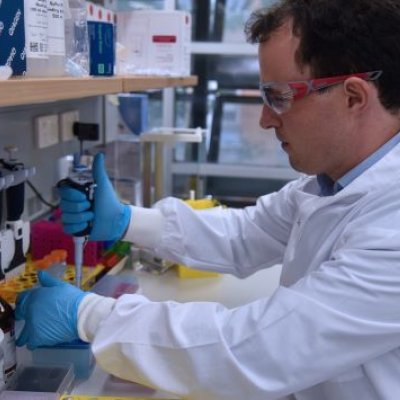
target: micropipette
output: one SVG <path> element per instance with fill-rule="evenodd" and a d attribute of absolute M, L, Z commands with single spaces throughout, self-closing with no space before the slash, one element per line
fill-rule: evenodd
<path fill-rule="evenodd" d="M 91 174 L 88 174 L 89 170 L 87 168 L 76 170 L 74 174 L 67 178 L 63 179 L 58 182 L 57 187 L 71 187 L 84 193 L 87 199 L 91 204 L 90 210 L 93 207 L 94 191 L 95 186 Z M 82 283 L 82 271 L 84 247 L 88 239 L 92 227 L 90 222 L 85 229 L 73 235 L 74 247 L 75 275 L 75 285 L 80 288 Z"/>

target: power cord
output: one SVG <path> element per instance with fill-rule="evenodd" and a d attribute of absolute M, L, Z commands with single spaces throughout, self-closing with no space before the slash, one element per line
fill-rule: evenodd
<path fill-rule="evenodd" d="M 41 202 L 47 206 L 52 210 L 54 210 L 58 208 L 59 206 L 59 204 L 53 205 L 55 204 L 52 204 L 46 200 L 44 198 L 37 188 L 28 180 L 26 181 L 31 190 L 33 191 Z"/>

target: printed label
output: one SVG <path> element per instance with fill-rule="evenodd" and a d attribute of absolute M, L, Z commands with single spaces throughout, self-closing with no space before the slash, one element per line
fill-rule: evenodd
<path fill-rule="evenodd" d="M 176 43 L 177 39 L 178 38 L 174 35 L 153 35 L 152 39 L 154 43 Z"/>
<path fill-rule="evenodd" d="M 47 0 L 25 0 L 25 21 L 26 43 L 26 53 L 29 58 L 40 58 L 44 59 L 47 58 L 48 50 L 48 25 L 47 4 Z"/>
<path fill-rule="evenodd" d="M 56 55 L 65 56 L 65 45 L 64 22 L 64 4 L 63 0 L 48 0 L 48 55 Z"/>

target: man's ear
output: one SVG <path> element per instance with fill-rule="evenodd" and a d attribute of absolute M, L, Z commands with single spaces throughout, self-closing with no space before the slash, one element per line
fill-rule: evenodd
<path fill-rule="evenodd" d="M 344 92 L 346 97 L 347 107 L 351 110 L 356 111 L 361 111 L 366 108 L 371 100 L 371 96 L 377 95 L 376 89 L 374 92 L 374 87 L 368 82 L 360 78 L 356 77 L 351 77 L 344 82 Z"/>

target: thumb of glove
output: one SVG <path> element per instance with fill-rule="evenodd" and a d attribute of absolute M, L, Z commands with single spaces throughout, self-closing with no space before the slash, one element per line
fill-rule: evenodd
<path fill-rule="evenodd" d="M 44 271 L 40 271 L 38 274 L 38 278 L 40 283 L 42 287 L 48 287 L 61 286 L 65 283 L 55 278 L 48 273 Z"/>
<path fill-rule="evenodd" d="M 121 238 L 127 227 L 130 221 L 131 211 L 130 207 L 121 203 L 109 179 L 105 167 L 103 153 L 97 153 L 93 163 L 93 175 L 96 185 L 94 197 L 94 216 L 92 229 L 90 236 L 90 240 L 117 240 Z"/>
<path fill-rule="evenodd" d="M 95 156 L 93 163 L 93 175 L 95 183 L 99 186 L 99 189 L 108 188 L 113 191 L 113 189 L 105 168 L 104 159 L 104 154 L 102 153 L 97 153 Z"/>

